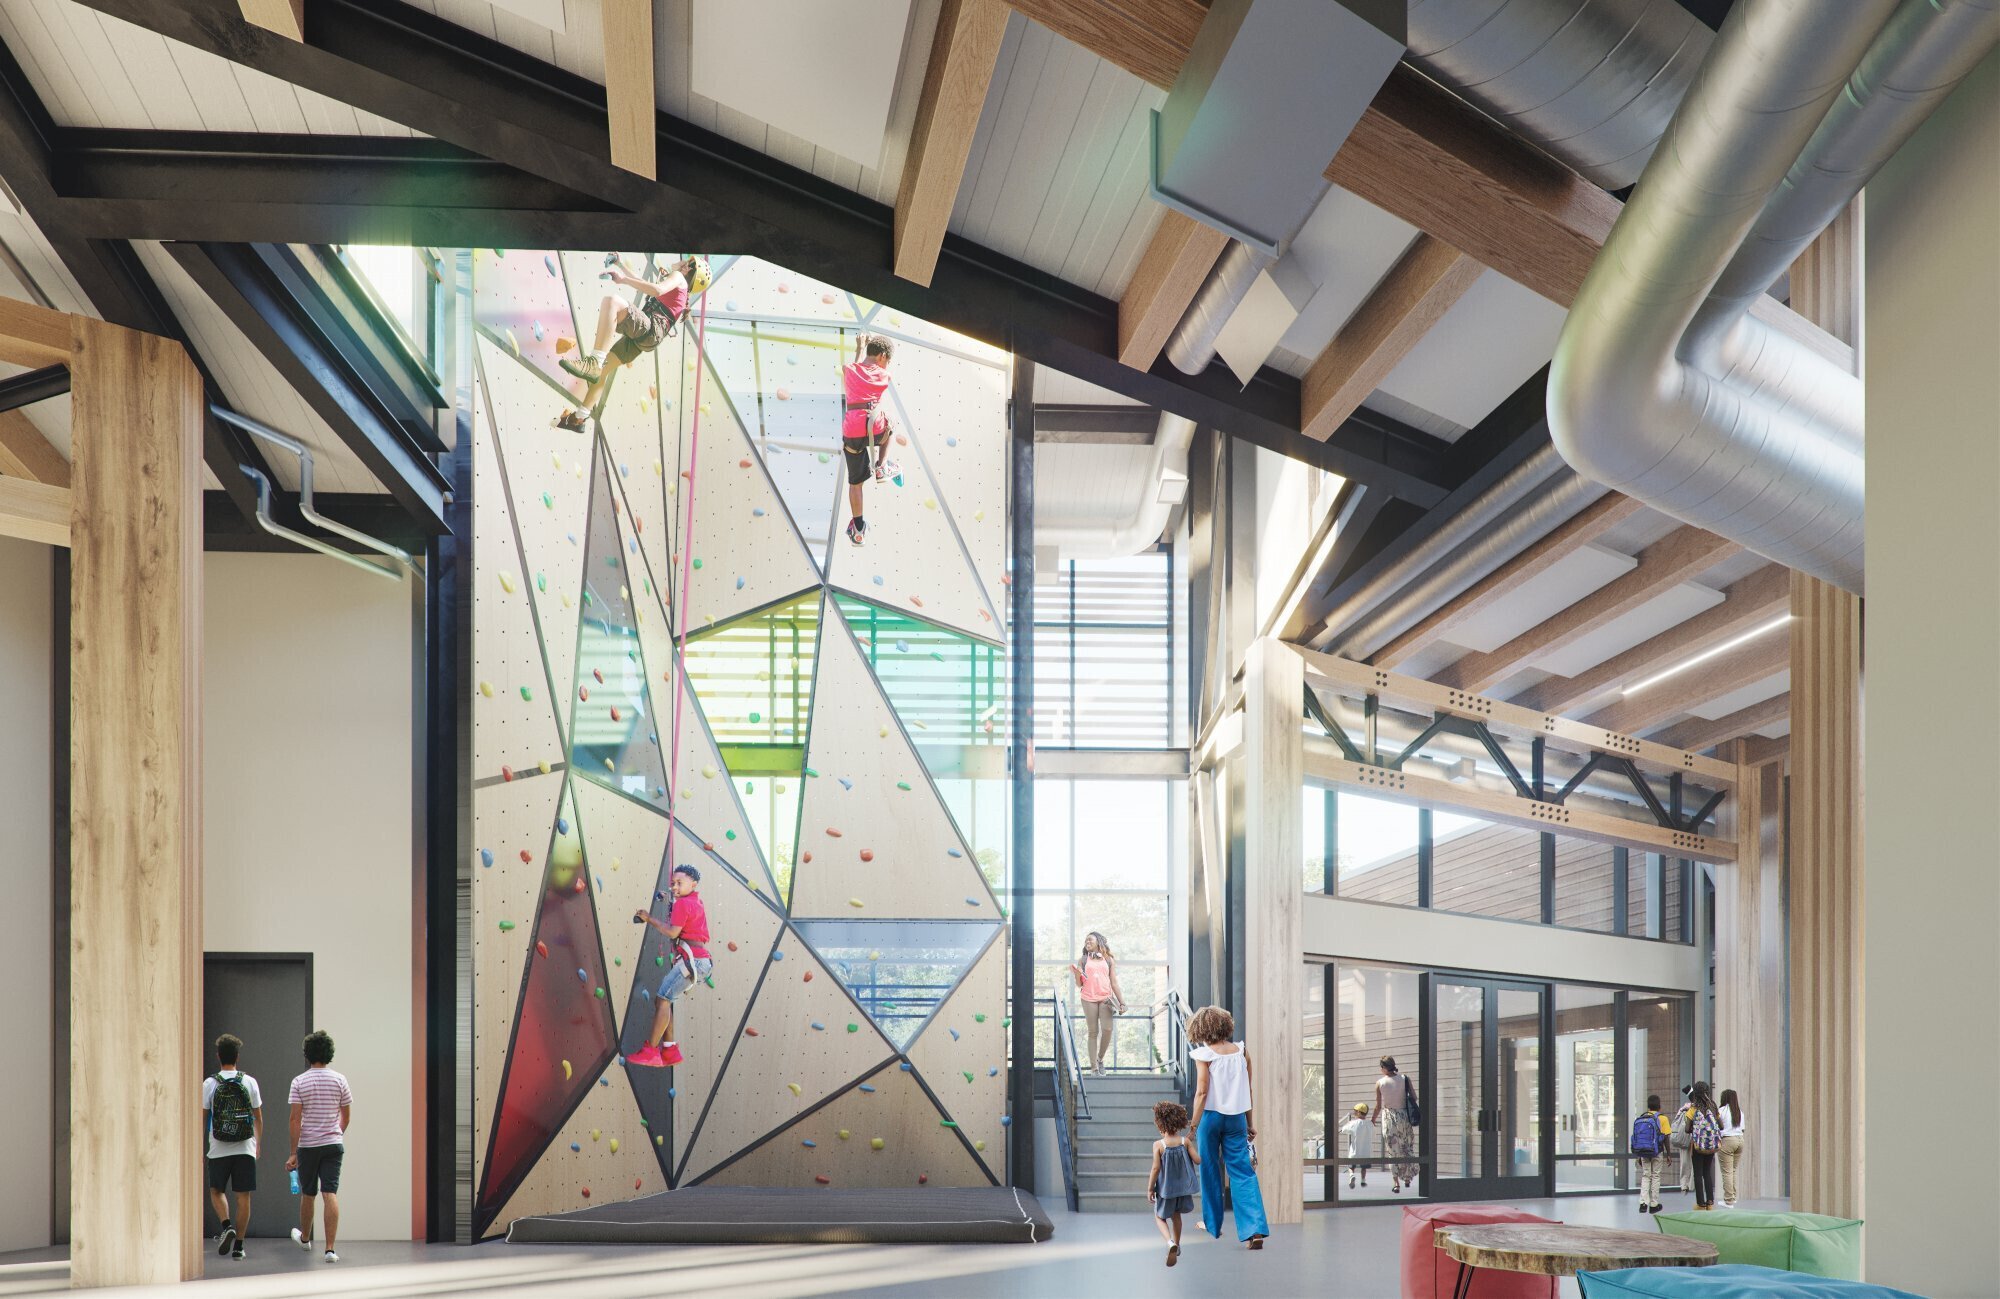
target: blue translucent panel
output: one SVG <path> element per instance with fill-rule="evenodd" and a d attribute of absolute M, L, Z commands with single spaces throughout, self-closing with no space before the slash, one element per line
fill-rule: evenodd
<path fill-rule="evenodd" d="M 646 580 L 643 562 L 622 543 L 606 459 L 600 449 L 594 461 L 575 676 L 577 696 L 572 703 L 571 763 L 578 775 L 661 807 L 668 796 L 659 731 L 661 723 L 654 709 L 635 619 Z"/>
<path fill-rule="evenodd" d="M 1000 929 L 992 921 L 887 920 L 810 920 L 795 922 L 794 928 L 887 1038 L 901 1051 L 910 1043 Z"/>

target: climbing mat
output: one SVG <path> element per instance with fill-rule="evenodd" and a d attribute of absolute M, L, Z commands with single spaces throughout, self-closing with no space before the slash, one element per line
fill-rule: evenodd
<path fill-rule="evenodd" d="M 1004 920 L 990 882 L 1002 876 L 1004 767 L 1005 356 L 765 262 L 712 255 L 717 280 L 675 337 L 614 377 L 579 433 L 551 427 L 583 392 L 558 366 L 595 328 L 602 253 L 479 250 L 475 255 L 473 806 L 475 1232 L 708 1180 L 822 1185 L 906 1184 L 921 1197 L 996 1178 L 1005 1098 L 994 982 L 1005 970 Z M 899 339 L 891 397 L 903 483 L 869 485 L 870 545 L 836 539 L 847 496 L 839 445 L 840 369 L 864 326 Z M 716 967 L 677 1007 L 675 1031 L 687 1059 L 667 1070 L 623 1063 L 646 1039 L 667 954 L 662 938 L 631 915 L 668 916 L 671 866 L 698 865 Z"/>
<path fill-rule="evenodd" d="M 929 1186 L 851 1189 L 814 1184 L 809 1187 L 702 1186 L 564 1213 L 549 1213 L 515 1219 L 508 1232 L 509 1242 L 525 1244 L 1033 1244 L 1051 1239 L 1055 1226 L 1034 1196 L 1017 1188 Z"/>

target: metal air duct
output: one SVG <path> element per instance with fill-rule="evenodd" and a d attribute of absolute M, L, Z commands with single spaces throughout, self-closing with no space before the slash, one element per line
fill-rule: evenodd
<path fill-rule="evenodd" d="M 1141 482 L 1138 500 L 1129 513 L 1114 519 L 1089 523 L 1037 522 L 1035 533 L 1036 548 L 1054 547 L 1062 560 L 1124 558 L 1141 552 L 1158 541 L 1175 507 L 1175 502 L 1161 498 L 1172 494 L 1173 480 L 1178 478 L 1180 489 L 1185 489 L 1189 451 L 1197 427 L 1192 421 L 1172 413 L 1162 413 L 1152 444 L 1152 454 Z"/>
<path fill-rule="evenodd" d="M 1805 0 L 1740 0 L 1582 287 L 1557 343 L 1549 387 L 1549 420 L 1556 446 L 1578 472 L 1777 561 L 1859 593 L 1864 583 L 1862 392 L 1859 380 L 1747 314 L 1753 282 L 1837 212 L 2000 35 L 2000 14 L 1991 0 L 1851 0 L 1830 24 L 1828 7 Z"/>

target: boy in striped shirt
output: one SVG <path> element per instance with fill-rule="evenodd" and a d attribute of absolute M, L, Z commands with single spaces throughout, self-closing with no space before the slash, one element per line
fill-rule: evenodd
<path fill-rule="evenodd" d="M 315 1200 L 324 1197 L 324 1260 L 330 1264 L 339 1261 L 335 1247 L 339 1217 L 338 1190 L 344 1150 L 344 1134 L 350 1122 L 352 1098 L 347 1079 L 329 1067 L 334 1053 L 334 1042 L 324 1030 L 316 1030 L 304 1039 L 303 1052 L 309 1068 L 292 1081 L 289 1094 L 292 1153 L 285 1167 L 297 1174 L 301 1197 L 300 1226 L 291 1230 L 292 1239 L 304 1249 L 311 1250 Z"/>

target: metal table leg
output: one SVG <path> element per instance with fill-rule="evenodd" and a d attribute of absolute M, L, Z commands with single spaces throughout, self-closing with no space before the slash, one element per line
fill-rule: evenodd
<path fill-rule="evenodd" d="M 1468 1264 L 1461 1261 L 1459 1265 L 1459 1271 L 1454 1288 L 1453 1299 L 1468 1299 L 1470 1293 L 1472 1280 L 1476 1272 L 1475 1268 Z"/>

